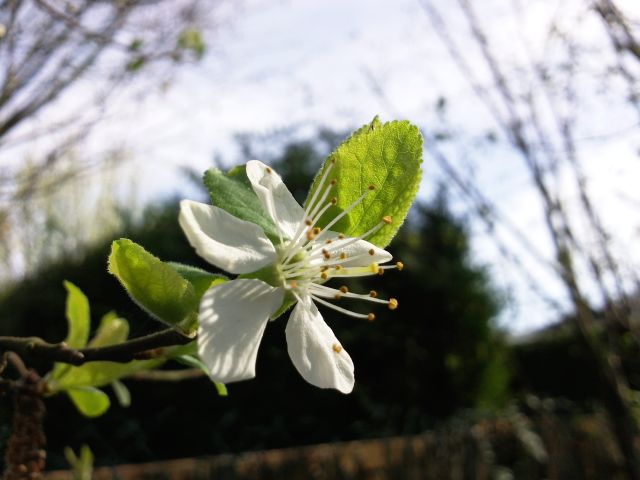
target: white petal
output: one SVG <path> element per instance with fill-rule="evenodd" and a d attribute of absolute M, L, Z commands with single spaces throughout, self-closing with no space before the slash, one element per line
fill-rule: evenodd
<path fill-rule="evenodd" d="M 283 302 L 283 290 L 269 285 L 257 279 L 240 279 L 230 281 L 213 287 L 207 291 L 203 297 L 200 305 L 198 337 L 198 354 L 209 370 L 211 378 L 215 381 L 226 383 L 248 379 L 255 377 L 255 366 L 258 349 L 264 330 L 269 318 Z"/>
<path fill-rule="evenodd" d="M 336 242 L 335 247 L 335 252 L 343 252 L 347 254 L 347 259 L 341 264 L 345 267 L 356 267 L 367 266 L 374 262 L 380 264 L 388 262 L 393 258 L 391 254 L 385 250 L 380 248 L 365 240 L 359 240 L 346 246 L 345 248 L 340 248 L 340 244 L 348 241 L 351 239 L 347 238 Z M 365 256 L 351 261 L 348 259 L 362 254 L 368 254 Z M 373 251 L 373 255 L 369 254 L 372 249 Z"/>
<path fill-rule="evenodd" d="M 179 223 L 191 244 L 199 255 L 212 264 L 231 273 L 239 274 L 253 272 L 277 260 L 276 251 L 271 242 L 260 227 L 250 222 L 239 219 L 219 208 L 214 206 L 188 200 L 181 200 L 180 205 Z"/>
<path fill-rule="evenodd" d="M 346 351 L 340 344 L 330 328 L 323 319 L 317 308 L 310 298 L 306 298 L 297 304 L 291 315 L 286 328 L 286 336 L 289 355 L 299 373 L 310 383 L 321 388 L 334 388 L 343 393 L 350 393 L 354 385 L 354 364 Z"/>
<path fill-rule="evenodd" d="M 293 238 L 301 222 L 305 221 L 305 211 L 294 198 L 283 182 L 280 176 L 272 169 L 260 161 L 252 160 L 246 164 L 246 172 L 256 194 L 261 201 L 264 207 L 270 215 L 285 237 L 289 239 Z"/>

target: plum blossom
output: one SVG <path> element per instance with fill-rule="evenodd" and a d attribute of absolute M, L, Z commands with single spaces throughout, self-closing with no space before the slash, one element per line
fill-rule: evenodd
<path fill-rule="evenodd" d="M 255 193 L 276 227 L 278 238 L 272 242 L 259 225 L 238 218 L 218 207 L 183 199 L 180 205 L 179 222 L 189 241 L 199 255 L 212 264 L 241 277 L 210 288 L 202 298 L 199 311 L 198 352 L 213 380 L 224 383 L 254 378 L 258 348 L 268 321 L 290 297 L 297 302 L 285 327 L 288 352 L 295 367 L 306 381 L 321 388 L 333 388 L 345 393 L 351 392 L 354 385 L 354 363 L 318 310 L 316 303 L 332 308 L 352 317 L 371 320 L 375 318 L 373 313 L 357 313 L 330 302 L 345 297 L 385 304 L 393 311 L 399 303 L 394 299 L 379 299 L 375 290 L 366 295 L 350 293 L 345 285 L 337 289 L 324 285 L 329 279 L 380 274 L 386 268 L 403 268 L 400 262 L 393 265 L 380 266 L 393 258 L 390 253 L 364 240 L 392 221 L 385 216 L 373 229 L 353 239 L 330 229 L 367 196 L 369 190 L 322 228 L 317 226 L 318 221 L 338 200 L 330 195 L 337 182 L 329 179 L 333 164 L 329 164 L 306 208 L 300 206 L 274 170 L 261 162 L 253 160 L 246 164 L 246 174 Z"/>

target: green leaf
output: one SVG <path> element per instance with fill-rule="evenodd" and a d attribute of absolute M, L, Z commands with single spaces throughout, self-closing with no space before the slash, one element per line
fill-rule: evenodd
<path fill-rule="evenodd" d="M 225 276 L 220 274 L 214 274 L 199 268 L 178 263 L 172 262 L 167 263 L 176 270 L 180 275 L 191 283 L 194 287 L 196 296 L 199 301 L 207 290 L 213 286 L 223 283 L 229 279 Z"/>
<path fill-rule="evenodd" d="M 266 235 L 274 242 L 278 241 L 278 233 L 275 225 L 264 209 L 252 188 L 244 165 L 233 168 L 226 174 L 220 170 L 213 168 L 205 172 L 203 181 L 210 194 L 213 204 L 236 217 L 253 223 L 263 228 Z"/>
<path fill-rule="evenodd" d="M 172 267 L 146 251 L 144 248 L 128 239 L 120 239 L 113 242 L 108 267 L 110 273 L 117 277 L 135 302 L 155 318 L 175 328 L 187 335 L 195 335 L 198 323 L 197 318 L 199 303 L 194 287 Z"/>
<path fill-rule="evenodd" d="M 175 357 L 175 360 L 185 365 L 195 368 L 199 368 L 209 376 L 210 374 L 208 369 L 204 363 L 194 354 L 186 354 Z M 219 382 L 213 381 L 219 396 L 227 396 L 228 392 L 225 384 Z"/>
<path fill-rule="evenodd" d="M 129 390 L 126 385 L 119 381 L 120 380 L 115 380 L 111 385 L 113 389 L 117 399 L 120 405 L 125 408 L 129 407 L 131 404 L 131 395 Z"/>
<path fill-rule="evenodd" d="M 92 478 L 94 458 L 93 453 L 87 445 L 83 444 L 81 448 L 79 457 L 74 453 L 72 449 L 68 446 L 64 448 L 64 455 L 70 465 L 73 475 L 73 480 L 91 480 Z"/>
<path fill-rule="evenodd" d="M 192 28 L 187 28 L 181 32 L 178 39 L 178 47 L 187 50 L 193 51 L 195 55 L 199 58 L 201 58 L 205 52 L 206 46 L 201 33 L 198 29 Z"/>
<path fill-rule="evenodd" d="M 90 327 L 90 312 L 89 301 L 82 291 L 72 283 L 68 281 L 64 281 L 64 286 L 67 291 L 66 308 L 66 315 L 68 326 L 67 336 L 64 341 L 70 348 L 82 348 L 86 346 L 89 337 Z M 50 374 L 50 379 L 55 379 L 61 377 L 71 366 L 67 364 L 57 363 Z"/>
<path fill-rule="evenodd" d="M 376 245 L 383 248 L 388 245 L 404 221 L 420 185 L 423 141 L 422 136 L 418 128 L 406 121 L 395 121 L 382 124 L 377 117 L 370 124 L 362 127 L 343 143 L 330 155 L 315 179 L 305 204 L 309 202 L 319 185 L 323 174 L 334 160 L 333 170 L 329 175 L 328 180 L 333 179 L 337 181 L 334 194 L 337 198 L 337 205 L 329 209 L 318 223 L 321 228 L 326 225 L 340 213 L 344 211 L 364 193 L 369 192 L 364 200 L 330 229 L 355 237 L 360 236 L 379 224 L 383 217 L 388 216 L 392 218 L 391 224 L 385 226 L 366 239 Z M 370 184 L 376 189 L 368 191 Z"/>
<path fill-rule="evenodd" d="M 100 416 L 106 412 L 110 405 L 110 401 L 108 395 L 96 388 L 87 387 L 83 388 L 70 389 L 67 392 L 72 401 L 81 414 L 91 418 Z"/>
<path fill-rule="evenodd" d="M 91 347 L 101 347 L 121 343 L 127 340 L 129 333 L 129 326 L 128 321 L 120 317 L 113 311 L 104 315 L 101 320 L 100 324 L 96 333 L 88 345 Z"/>
<path fill-rule="evenodd" d="M 68 281 L 64 281 L 64 286 L 67 291 L 66 310 L 66 316 L 68 323 L 68 333 L 65 342 L 69 347 L 78 349 L 86 346 L 89 337 L 90 327 L 90 309 L 88 299 L 80 289 L 72 283 Z"/>

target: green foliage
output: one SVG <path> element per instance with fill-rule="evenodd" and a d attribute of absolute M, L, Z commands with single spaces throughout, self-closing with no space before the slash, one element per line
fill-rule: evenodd
<path fill-rule="evenodd" d="M 88 299 L 81 290 L 70 282 L 65 281 L 64 285 L 68 293 L 66 308 L 66 316 L 68 323 L 68 333 L 65 342 L 70 348 L 83 348 L 87 343 L 89 338 L 90 324 L 90 312 Z"/>
<path fill-rule="evenodd" d="M 261 227 L 269 238 L 274 242 L 279 238 L 277 229 L 273 222 L 262 206 L 247 177 L 245 167 L 242 165 L 234 168 L 227 173 L 215 168 L 209 169 L 204 175 L 204 184 L 210 194 L 213 204 L 223 209 L 235 217 L 251 222 Z"/>
<path fill-rule="evenodd" d="M 71 468 L 73 476 L 73 480 L 91 480 L 93 475 L 93 470 L 94 456 L 91 450 L 88 446 L 83 444 L 80 450 L 80 454 L 78 457 L 70 447 L 65 447 L 64 451 L 64 455 Z"/>
<path fill-rule="evenodd" d="M 196 297 L 199 301 L 207 290 L 212 287 L 228 280 L 228 279 L 225 275 L 211 273 L 205 270 L 195 267 L 174 262 L 168 262 L 168 264 L 177 271 L 180 275 L 191 283 L 195 290 Z"/>
<path fill-rule="evenodd" d="M 204 54 L 206 49 L 206 45 L 202 36 L 202 34 L 197 28 L 186 28 L 179 34 L 177 45 L 181 49 L 192 51 L 199 60 Z"/>
<path fill-rule="evenodd" d="M 87 417 L 94 418 L 102 415 L 110 408 L 110 401 L 108 395 L 99 389 L 91 387 L 71 388 L 67 392 L 72 401 L 80 413 Z"/>
<path fill-rule="evenodd" d="M 423 140 L 418 128 L 406 121 L 396 121 L 382 124 L 377 117 L 369 124 L 362 127 L 336 149 L 329 157 L 316 177 L 307 199 L 309 201 L 319 186 L 323 174 L 335 161 L 329 178 L 337 180 L 336 190 L 337 204 L 328 210 L 318 224 L 324 226 L 339 213 L 344 211 L 363 194 L 369 192 L 366 198 L 338 222 L 332 229 L 354 237 L 361 235 L 373 228 L 386 216 L 392 217 L 392 223 L 371 236 L 368 240 L 381 247 L 386 247 L 394 236 L 404 221 L 419 188 L 421 179 L 422 148 Z M 375 190 L 369 191 L 369 185 L 375 186 Z"/>
<path fill-rule="evenodd" d="M 109 258 L 109 272 L 118 278 L 133 300 L 153 317 L 177 329 L 187 335 L 195 335 L 197 328 L 197 316 L 199 301 L 194 286 L 171 266 L 149 253 L 142 247 L 128 239 L 121 239 L 113 242 L 111 254 Z"/>

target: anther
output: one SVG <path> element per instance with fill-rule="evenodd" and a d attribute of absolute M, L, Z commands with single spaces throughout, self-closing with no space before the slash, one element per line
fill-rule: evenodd
<path fill-rule="evenodd" d="M 342 350 L 342 346 L 336 343 L 332 345 L 332 348 L 335 353 L 340 353 Z"/>
<path fill-rule="evenodd" d="M 330 268 L 327 266 L 322 266 L 321 268 L 320 266 L 320 271 L 323 272 L 327 271 Z"/>
<path fill-rule="evenodd" d="M 325 243 L 328 244 L 330 244 L 334 241 L 331 239 L 327 239 Z"/>
<path fill-rule="evenodd" d="M 380 272 L 381 271 L 382 271 L 377 263 L 373 262 L 375 263 L 370 264 L 370 268 L 372 272 L 373 273 L 375 274 Z"/>
<path fill-rule="evenodd" d="M 313 240 L 314 239 L 316 235 L 313 232 L 313 230 L 308 230 L 306 236 L 309 241 Z"/>
<path fill-rule="evenodd" d="M 336 162 L 336 160 L 337 159 L 333 158 L 332 157 L 331 162 L 334 166 Z"/>
<path fill-rule="evenodd" d="M 330 182 L 331 185 L 335 185 L 337 184 L 337 180 L 336 179 L 332 179 Z"/>
<path fill-rule="evenodd" d="M 389 301 L 388 307 L 390 310 L 394 310 L 398 308 L 398 303 L 397 299 L 394 298 L 390 298 Z"/>
<path fill-rule="evenodd" d="M 343 234 L 339 234 L 338 237 L 340 239 L 344 239 L 345 237 L 345 235 Z"/>
<path fill-rule="evenodd" d="M 374 290 L 372 290 L 369 292 L 369 296 L 373 298 L 377 298 L 378 297 L 378 293 Z"/>
<path fill-rule="evenodd" d="M 312 223 L 311 219 L 307 219 L 306 218 L 305 223 L 307 226 L 311 226 L 312 224 Z"/>
<path fill-rule="evenodd" d="M 387 224 L 391 224 L 392 222 L 392 217 L 387 215 L 382 218 L 382 221 Z"/>
<path fill-rule="evenodd" d="M 344 285 L 339 288 L 340 292 L 341 292 L 345 294 L 349 292 L 347 291 L 349 291 L 347 286 Z"/>
<path fill-rule="evenodd" d="M 347 254 L 345 252 L 341 252 L 340 255 L 340 259 L 344 260 L 345 259 L 347 258 Z"/>
<path fill-rule="evenodd" d="M 319 235 L 321 231 L 322 230 L 318 227 L 314 227 L 312 231 L 314 235 Z"/>
<path fill-rule="evenodd" d="M 325 271 L 320 274 L 322 275 L 320 275 L 323 280 L 327 280 L 329 277 L 328 273 Z"/>
<path fill-rule="evenodd" d="M 371 249 L 368 251 L 369 255 L 373 256 L 375 254 L 375 250 L 373 249 Z"/>
<path fill-rule="evenodd" d="M 330 260 L 331 256 L 329 252 L 325 249 L 323 249 L 322 252 L 324 258 L 328 260 L 329 258 Z"/>
<path fill-rule="evenodd" d="M 336 205 L 338 200 L 337 197 L 332 197 L 330 201 L 332 205 Z"/>
<path fill-rule="evenodd" d="M 371 185 L 368 186 L 368 188 L 370 191 L 375 190 L 375 186 L 371 184 Z"/>
<path fill-rule="evenodd" d="M 404 267 L 404 266 L 403 262 L 398 261 L 397 263 L 396 261 L 396 268 L 400 271 L 402 271 Z"/>
<path fill-rule="evenodd" d="M 334 267 L 336 271 L 343 269 L 342 268 L 342 266 L 341 265 L 337 265 Z"/>
<path fill-rule="evenodd" d="M 266 167 L 266 171 L 269 175 L 270 174 L 272 173 L 272 169 L 270 167 Z"/>
<path fill-rule="evenodd" d="M 383 276 L 384 274 L 384 270 L 383 268 L 379 268 L 377 272 L 376 272 L 379 276 Z"/>
<path fill-rule="evenodd" d="M 292 289 L 296 289 L 298 286 L 298 285 L 297 281 L 293 280 L 290 283 L 289 281 L 289 285 Z"/>
<path fill-rule="evenodd" d="M 338 293 L 334 295 L 334 299 L 336 300 L 340 300 L 342 298 L 342 294 Z"/>
<path fill-rule="evenodd" d="M 370 321 L 374 321 L 376 317 L 375 316 L 373 313 L 369 313 L 367 316 L 367 320 Z"/>

